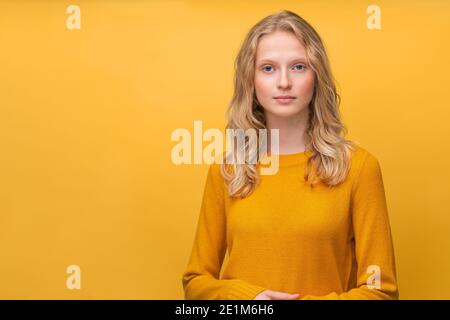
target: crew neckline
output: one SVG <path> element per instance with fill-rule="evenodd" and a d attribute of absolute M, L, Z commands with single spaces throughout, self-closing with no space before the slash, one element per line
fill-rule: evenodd
<path fill-rule="evenodd" d="M 285 154 L 275 154 L 274 152 L 273 156 L 278 156 L 279 162 L 279 167 L 288 167 L 302 164 L 307 162 L 308 159 L 311 154 L 311 150 L 305 150 L 301 152 L 300 152 Z M 266 152 L 269 157 L 271 156 L 271 152 Z M 261 165 L 264 166 L 270 166 L 270 164 L 268 165 Z"/>

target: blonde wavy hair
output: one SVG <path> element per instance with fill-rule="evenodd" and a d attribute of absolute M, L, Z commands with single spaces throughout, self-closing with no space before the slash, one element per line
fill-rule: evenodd
<path fill-rule="evenodd" d="M 227 116 L 228 120 L 227 129 L 267 129 L 264 113 L 256 98 L 254 84 L 255 62 L 257 46 L 260 38 L 264 35 L 279 31 L 292 32 L 305 47 L 310 65 L 315 74 L 314 92 L 309 107 L 309 121 L 307 131 L 307 149 L 310 153 L 304 174 L 304 178 L 311 187 L 321 182 L 329 186 L 335 186 L 346 179 L 350 165 L 351 151 L 356 147 L 355 143 L 344 138 L 348 131 L 342 122 L 339 112 L 340 97 L 336 89 L 330 66 L 322 40 L 318 34 L 309 23 L 299 16 L 291 11 L 283 10 L 266 17 L 252 27 L 246 36 L 235 61 L 234 93 L 227 110 Z M 260 180 L 257 164 L 247 163 L 240 164 L 236 161 L 229 162 L 230 154 L 224 154 L 221 173 L 227 183 L 229 196 L 244 198 L 250 195 L 256 188 Z M 245 152 L 251 152 L 250 140 L 246 139 L 244 145 Z M 234 152 L 234 160 L 236 160 L 236 152 Z"/>

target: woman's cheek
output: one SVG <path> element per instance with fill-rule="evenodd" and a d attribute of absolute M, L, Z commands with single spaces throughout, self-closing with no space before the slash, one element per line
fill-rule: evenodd
<path fill-rule="evenodd" d="M 303 97 L 312 97 L 313 92 L 314 88 L 314 77 L 312 76 L 305 78 L 299 83 L 298 87 L 299 91 Z"/>
<path fill-rule="evenodd" d="M 270 82 L 266 80 L 258 79 L 255 83 L 256 88 L 257 92 L 257 96 L 259 100 L 263 100 L 267 101 L 271 94 L 271 86 Z"/>

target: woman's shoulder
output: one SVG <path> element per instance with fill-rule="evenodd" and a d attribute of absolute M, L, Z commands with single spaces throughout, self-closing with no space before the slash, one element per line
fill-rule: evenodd
<path fill-rule="evenodd" d="M 212 179 L 217 180 L 222 182 L 224 181 L 222 173 L 222 167 L 224 162 L 225 164 L 224 157 L 227 153 L 223 152 L 221 153 L 220 153 L 215 157 L 213 162 L 208 165 L 208 172 Z"/>
<path fill-rule="evenodd" d="M 359 142 L 355 141 L 352 141 L 353 145 L 354 145 L 351 151 L 351 157 L 352 161 L 360 161 L 364 159 L 370 155 L 373 156 L 369 150 L 362 146 Z"/>
<path fill-rule="evenodd" d="M 362 170 L 376 171 L 380 171 L 380 165 L 377 156 L 373 152 L 362 146 L 357 142 L 353 141 L 355 146 L 351 152 L 350 168 L 354 177 L 358 176 Z"/>

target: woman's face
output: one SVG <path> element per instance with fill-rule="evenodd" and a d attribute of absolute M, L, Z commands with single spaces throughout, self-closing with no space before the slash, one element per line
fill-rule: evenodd
<path fill-rule="evenodd" d="M 312 98 L 314 87 L 315 74 L 309 66 L 306 53 L 306 49 L 293 33 L 282 31 L 276 31 L 260 38 L 257 48 L 255 66 L 255 76 L 254 80 L 256 97 L 263 108 L 266 116 L 289 117 L 303 114 L 307 109 Z M 290 98 L 284 99 L 280 98 L 287 95 Z"/>

